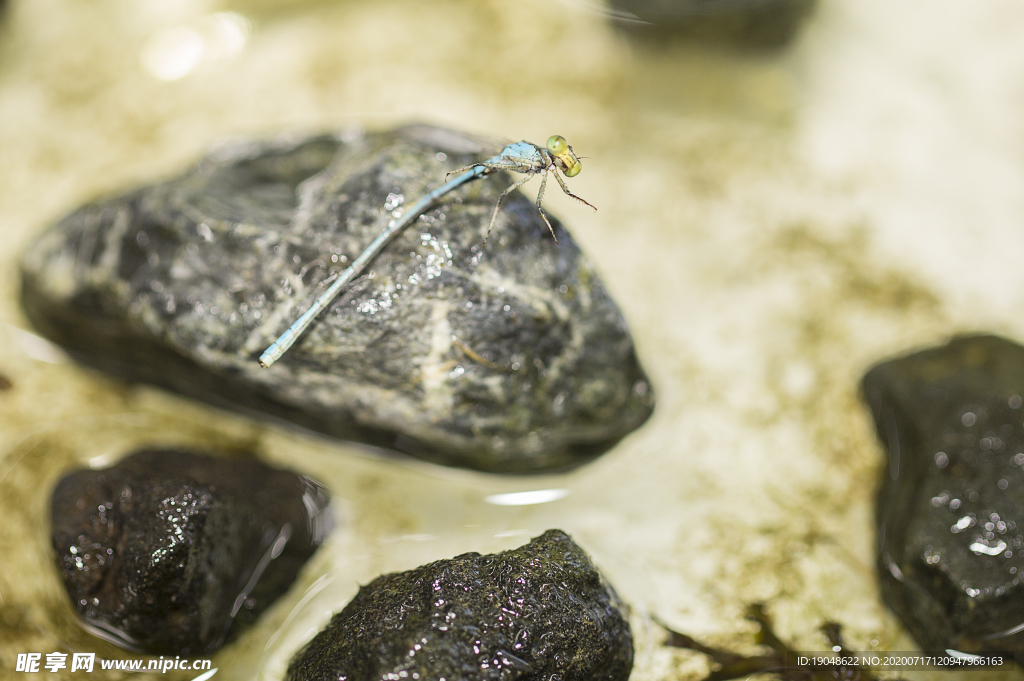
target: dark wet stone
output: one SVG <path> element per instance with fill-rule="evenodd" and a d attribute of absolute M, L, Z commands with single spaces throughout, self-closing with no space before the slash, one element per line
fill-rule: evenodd
<path fill-rule="evenodd" d="M 290 586 L 331 527 L 326 490 L 312 480 L 245 458 L 219 459 L 180 451 L 148 450 L 135 453 L 109 469 L 76 471 L 60 480 L 51 501 L 52 539 L 59 569 L 72 602 L 92 632 L 125 647 L 157 654 L 209 654 L 249 625 Z"/>
<path fill-rule="evenodd" d="M 332 436 L 401 450 L 434 462 L 500 472 L 527 472 L 569 468 L 599 455 L 647 419 L 654 401 L 623 318 L 587 259 L 556 219 L 557 246 L 529 198 L 518 193 L 508 198 L 486 251 L 479 249 L 495 200 L 512 180 L 503 174 L 471 183 L 408 229 L 328 308 L 284 358 L 268 370 L 255 360 L 323 288 L 324 280 L 358 255 L 402 205 L 408 206 L 442 181 L 447 171 L 483 158 L 483 149 L 471 139 L 451 131 L 417 126 L 386 133 L 268 142 L 241 143 L 210 155 L 182 177 L 77 210 L 41 237 L 24 257 L 22 301 L 32 324 L 82 362 L 120 377 L 158 385 L 217 404 L 269 414 Z M 580 220 L 591 213 L 580 206 Z"/>
<path fill-rule="evenodd" d="M 790 42 L 805 18 L 815 6 L 817 0 L 612 0 L 611 7 L 620 13 L 618 25 L 642 36 L 690 40 L 715 44 L 754 48 L 779 48 Z"/>
<path fill-rule="evenodd" d="M 1020 584 L 1024 568 L 1024 456 L 1024 347 L 995 336 L 958 337 L 943 347 L 925 350 L 879 364 L 868 372 L 863 381 L 863 391 L 888 454 L 878 501 L 879 541 L 879 567 L 883 597 L 925 650 L 943 649 L 1014 651 L 1020 661 L 1024 654 L 1024 585 Z"/>
<path fill-rule="evenodd" d="M 288 670 L 287 681 L 313 681 L 410 679 L 458 681 L 515 680 L 520 681 L 626 681 L 632 666 L 632 637 L 623 607 L 582 550 L 560 530 L 550 530 L 519 549 L 485 556 L 473 552 L 401 573 L 385 575 L 362 587 L 352 601 L 295 657 Z"/>

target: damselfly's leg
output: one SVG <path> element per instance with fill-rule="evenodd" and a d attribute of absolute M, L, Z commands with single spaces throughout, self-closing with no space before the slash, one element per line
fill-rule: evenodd
<path fill-rule="evenodd" d="M 505 197 L 520 187 L 532 178 L 532 174 L 528 174 L 519 180 L 502 192 L 498 199 L 493 211 L 487 232 L 485 235 L 483 242 L 482 247 L 486 247 L 487 241 L 492 230 L 502 201 Z"/>
<path fill-rule="evenodd" d="M 521 173 L 533 173 L 538 172 L 538 167 L 534 164 L 518 161 L 512 159 L 496 163 L 494 159 L 476 163 L 456 170 L 451 171 L 446 174 L 446 180 L 452 175 L 471 170 L 478 167 L 484 168 L 482 175 L 487 175 L 496 170 L 511 171 Z"/>
<path fill-rule="evenodd" d="M 548 176 L 547 169 L 543 169 L 540 173 L 542 178 L 536 201 L 536 206 L 542 217 L 549 228 L 549 230 L 556 244 L 558 243 L 552 226 L 542 207 L 542 201 L 546 186 L 547 176 Z"/>
<path fill-rule="evenodd" d="M 446 173 L 445 180 L 447 183 L 449 176 L 453 175 L 468 171 L 476 167 L 483 165 L 482 163 L 475 163 L 470 165 L 469 165 Z"/>
<path fill-rule="evenodd" d="M 564 193 L 596 211 L 596 207 L 580 197 L 577 196 L 571 192 L 569 190 L 559 174 L 555 171 L 554 175 Z"/>

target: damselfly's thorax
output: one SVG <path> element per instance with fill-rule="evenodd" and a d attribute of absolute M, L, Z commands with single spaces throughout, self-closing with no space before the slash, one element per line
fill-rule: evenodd
<path fill-rule="evenodd" d="M 543 148 L 526 141 L 522 141 L 506 145 L 498 156 L 478 165 L 484 165 L 495 162 L 506 167 L 507 169 L 519 172 L 529 172 L 534 171 L 538 172 L 550 164 L 549 157 Z"/>
<path fill-rule="evenodd" d="M 568 177 L 573 177 L 580 173 L 582 164 L 563 136 L 553 135 L 547 141 L 546 145 L 542 147 L 526 141 L 521 141 L 507 145 L 498 156 L 488 162 L 483 162 L 482 165 L 502 166 L 506 169 L 524 173 L 538 173 L 544 170 L 556 170 Z"/>

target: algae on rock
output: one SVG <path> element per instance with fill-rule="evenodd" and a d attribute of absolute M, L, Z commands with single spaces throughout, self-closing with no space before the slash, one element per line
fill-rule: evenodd
<path fill-rule="evenodd" d="M 550 530 L 518 549 L 490 555 L 469 553 L 404 572 L 381 576 L 359 590 L 357 596 L 291 661 L 287 681 L 312 681 L 409 679 L 459 681 L 513 680 L 522 681 L 627 681 L 632 667 L 633 652 L 631 631 L 622 605 L 580 547 L 565 532 Z"/>

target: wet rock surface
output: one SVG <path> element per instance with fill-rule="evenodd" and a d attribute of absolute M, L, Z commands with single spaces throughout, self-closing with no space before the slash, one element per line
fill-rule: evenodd
<path fill-rule="evenodd" d="M 255 359 L 395 216 L 444 180 L 447 171 L 480 160 L 487 151 L 471 138 L 443 129 L 415 126 L 384 133 L 237 143 L 213 153 L 179 178 L 77 210 L 41 237 L 23 259 L 22 303 L 35 328 L 85 363 L 120 377 L 155 384 L 220 405 L 272 415 L 328 435 L 400 450 L 434 462 L 498 472 L 531 472 L 572 467 L 597 456 L 647 419 L 654 400 L 622 316 L 590 264 L 555 218 L 556 245 L 531 200 L 519 192 L 507 198 L 486 251 L 479 249 L 493 205 L 512 179 L 500 173 L 456 191 L 397 238 L 317 320 L 283 359 L 266 370 Z"/>
<path fill-rule="evenodd" d="M 135 453 L 108 469 L 75 471 L 58 482 L 51 500 L 52 540 L 60 573 L 74 605 L 93 633 L 130 649 L 168 655 L 205 654 L 216 650 L 251 623 L 289 587 L 331 527 L 327 492 L 312 480 L 244 458 L 220 459 L 181 451 L 149 450 Z"/>
<path fill-rule="evenodd" d="M 878 501 L 879 541 L 879 567 L 883 597 L 925 650 L 989 650 L 1015 652 L 1018 661 L 1024 658 L 1024 584 L 1024 469 L 1024 347 L 995 336 L 958 337 L 944 347 L 929 349 L 879 364 L 868 372 L 863 381 L 863 391 L 888 454 Z"/>
<path fill-rule="evenodd" d="M 633 654 L 631 632 L 621 604 L 582 550 L 564 532 L 552 529 L 519 549 L 486 556 L 470 553 L 405 572 L 385 575 L 362 587 L 354 599 L 294 659 L 287 674 L 287 681 L 333 681 L 343 678 L 371 681 L 400 678 L 457 681 L 511 680 L 526 681 L 556 679 L 563 681 L 626 680 L 631 672 Z"/>
<path fill-rule="evenodd" d="M 772 49 L 783 47 L 791 41 L 806 17 L 814 8 L 817 0 L 612 0 L 611 7 L 622 14 L 621 26 L 638 35 L 669 39 L 681 39 L 737 47 Z"/>

